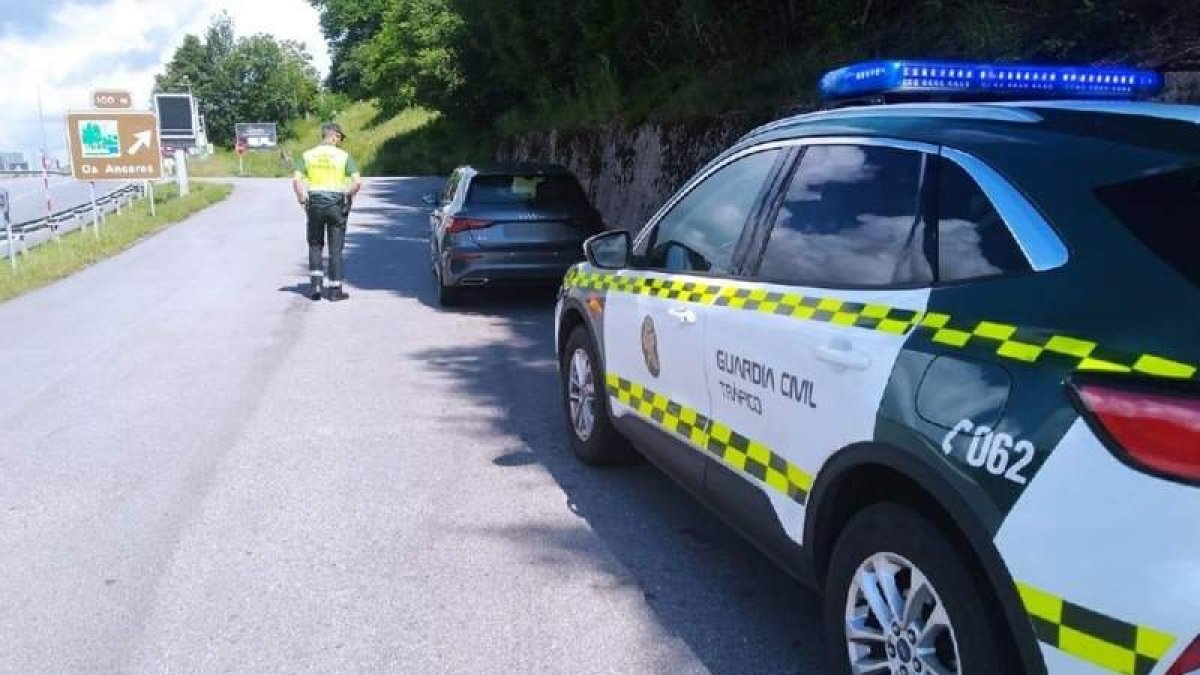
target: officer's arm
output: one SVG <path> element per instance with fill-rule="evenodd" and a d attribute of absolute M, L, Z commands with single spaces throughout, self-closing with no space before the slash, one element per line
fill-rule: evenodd
<path fill-rule="evenodd" d="M 303 175 L 298 172 L 294 174 L 293 183 L 293 188 L 297 199 L 300 204 L 306 204 L 308 200 L 308 192 Z"/>
<path fill-rule="evenodd" d="M 305 180 L 306 170 L 306 165 L 302 156 L 296 162 L 294 169 L 293 180 L 293 189 L 298 202 L 303 205 L 308 203 L 308 192 Z"/>
<path fill-rule="evenodd" d="M 356 162 L 352 157 L 348 157 L 346 165 L 346 173 L 349 174 L 351 182 L 347 190 L 347 194 L 350 199 L 354 198 L 361 188 L 361 174 Z"/>

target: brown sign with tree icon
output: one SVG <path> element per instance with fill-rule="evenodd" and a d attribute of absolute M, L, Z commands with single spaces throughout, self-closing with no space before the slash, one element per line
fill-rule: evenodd
<path fill-rule="evenodd" d="M 67 133 L 73 178 L 84 181 L 118 181 L 123 182 L 160 179 L 162 175 L 162 161 L 156 116 L 151 112 L 114 110 L 71 111 L 67 115 Z"/>

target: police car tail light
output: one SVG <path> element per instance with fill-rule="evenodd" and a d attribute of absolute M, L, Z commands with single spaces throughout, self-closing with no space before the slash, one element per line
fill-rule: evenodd
<path fill-rule="evenodd" d="M 956 62 L 928 60 L 882 60 L 854 64 L 826 73 L 820 83 L 820 93 L 828 100 L 931 94 L 941 96 L 996 98 L 1092 98 L 1119 99 L 1142 98 L 1157 95 L 1163 88 L 1163 75 L 1154 71 L 1124 67 L 1055 66 L 1003 63 Z"/>
<path fill-rule="evenodd" d="M 1186 385 L 1162 384 L 1144 380 L 1115 380 L 1089 379 L 1075 382 L 1075 392 L 1080 403 L 1129 462 L 1149 472 L 1184 481 L 1200 483 L 1200 393 Z"/>
<path fill-rule="evenodd" d="M 446 229 L 447 233 L 455 233 L 486 228 L 492 225 L 492 221 L 477 219 L 458 217 L 453 217 L 448 221 Z"/>
<path fill-rule="evenodd" d="M 1200 675 L 1200 637 L 1197 637 L 1168 671 L 1164 675 Z"/>

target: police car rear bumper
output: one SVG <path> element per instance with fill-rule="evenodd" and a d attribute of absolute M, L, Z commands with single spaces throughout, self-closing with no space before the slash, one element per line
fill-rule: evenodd
<path fill-rule="evenodd" d="M 1200 518 L 1200 489 L 1167 481 L 1136 471 L 1115 458 L 1083 420 L 1078 420 L 1051 454 L 998 532 L 995 541 L 1018 588 L 1039 637 L 1047 668 L 1052 675 L 1101 672 L 1164 673 L 1200 633 L 1200 538 L 1195 535 Z"/>

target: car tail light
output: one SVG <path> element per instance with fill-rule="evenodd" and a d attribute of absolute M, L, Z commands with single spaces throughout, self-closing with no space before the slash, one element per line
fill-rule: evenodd
<path fill-rule="evenodd" d="M 459 217 L 453 217 L 447 222 L 446 232 L 451 234 L 471 230 L 483 229 L 491 226 L 494 222 L 485 220 Z"/>
<path fill-rule="evenodd" d="M 1200 637 L 1197 637 L 1183 652 L 1179 658 L 1165 675 L 1195 675 L 1200 674 Z"/>
<path fill-rule="evenodd" d="M 1200 483 L 1200 392 L 1189 384 L 1140 379 L 1105 379 L 1098 377 L 1077 377 L 1073 383 L 1078 402 L 1111 443 L 1119 456 L 1138 467 L 1158 475 L 1188 482 Z"/>

